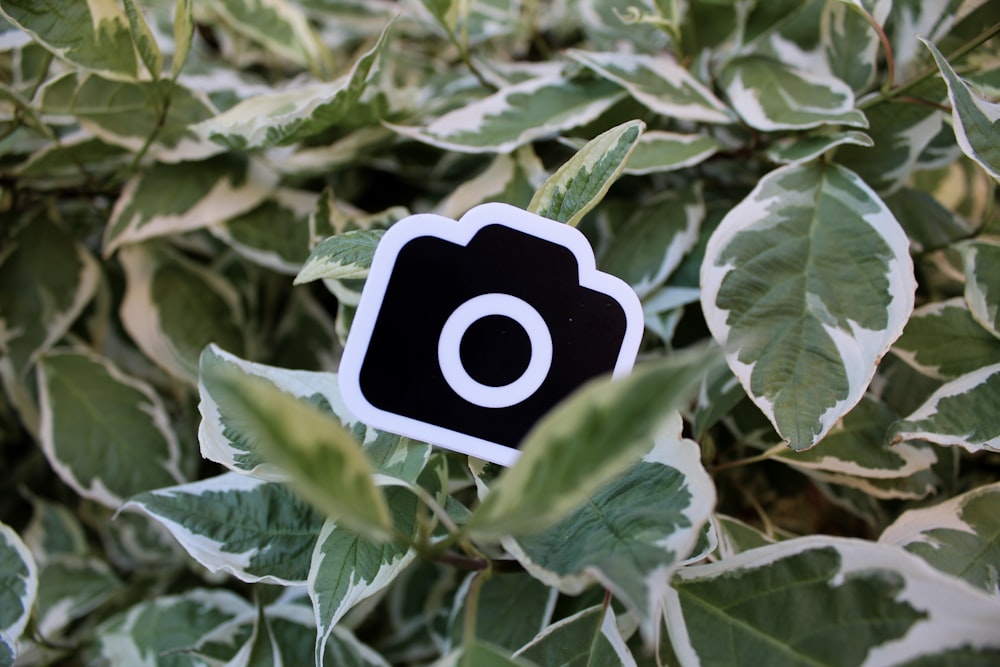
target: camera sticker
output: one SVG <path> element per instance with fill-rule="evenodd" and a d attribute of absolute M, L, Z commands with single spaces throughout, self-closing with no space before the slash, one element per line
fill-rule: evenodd
<path fill-rule="evenodd" d="M 602 374 L 627 375 L 635 361 L 643 328 L 643 315 L 638 297 L 624 281 L 596 269 L 593 252 L 585 236 L 574 228 L 505 204 L 491 203 L 474 207 L 457 222 L 434 214 L 416 214 L 398 222 L 381 236 L 343 353 L 339 377 L 341 393 L 350 411 L 368 425 L 508 466 L 517 460 L 519 442 L 543 415 L 587 380 Z"/>

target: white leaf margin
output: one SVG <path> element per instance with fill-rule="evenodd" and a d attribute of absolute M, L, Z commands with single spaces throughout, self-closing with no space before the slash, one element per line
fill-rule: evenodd
<path fill-rule="evenodd" d="M 0 538 L 4 543 L 0 547 L 8 547 L 14 549 L 27 571 L 27 577 L 22 580 L 25 586 L 24 594 L 20 596 L 23 610 L 8 626 L 0 629 L 4 636 L 2 640 L 10 646 L 16 652 L 16 642 L 23 632 L 29 620 L 38 593 L 38 569 L 34 559 L 29 549 L 14 530 L 4 523 L 0 522 Z"/>
<path fill-rule="evenodd" d="M 905 585 L 895 599 L 926 613 L 926 618 L 915 623 L 903 637 L 872 648 L 863 663 L 865 667 L 902 663 L 922 656 L 937 655 L 951 649 L 966 647 L 1000 648 L 1000 635 L 996 631 L 1000 618 L 1000 602 L 967 582 L 937 571 L 921 559 L 898 547 L 859 539 L 816 535 L 786 541 L 750 550 L 716 563 L 688 567 L 678 571 L 676 577 L 682 581 L 717 578 L 770 565 L 786 558 L 810 551 L 833 548 L 841 558 L 840 570 L 830 582 L 835 587 L 854 574 L 871 574 L 881 570 L 902 577 Z M 677 591 L 671 586 L 665 596 L 667 625 L 676 655 L 684 667 L 701 664 L 689 638 Z"/>
<path fill-rule="evenodd" d="M 601 633 L 611 646 L 620 662 L 620 667 L 637 667 L 637 663 L 629 650 L 615 616 L 613 609 L 609 605 L 603 612 L 602 622 L 600 628 Z M 517 658 L 558 630 L 575 622 L 584 616 L 594 611 L 595 607 L 590 607 L 574 614 L 548 626 L 527 644 L 516 651 L 512 657 Z"/>

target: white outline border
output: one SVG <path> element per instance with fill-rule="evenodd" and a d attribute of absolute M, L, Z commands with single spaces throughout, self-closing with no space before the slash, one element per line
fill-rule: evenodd
<path fill-rule="evenodd" d="M 506 466 L 512 465 L 520 455 L 519 450 L 460 432 L 386 411 L 369 403 L 360 389 L 360 371 L 397 256 L 406 244 L 419 237 L 434 237 L 464 246 L 484 227 L 498 224 L 554 243 L 570 250 L 577 261 L 579 284 L 612 297 L 623 309 L 626 320 L 626 330 L 612 376 L 621 377 L 630 374 L 636 358 L 644 327 L 642 307 L 638 297 L 629 285 L 615 276 L 597 270 L 594 255 L 588 240 L 579 230 L 506 204 L 488 203 L 473 207 L 458 222 L 436 214 L 416 214 L 399 221 L 388 229 L 379 241 L 342 356 L 339 371 L 339 388 L 347 408 L 361 421 L 374 427 Z"/>

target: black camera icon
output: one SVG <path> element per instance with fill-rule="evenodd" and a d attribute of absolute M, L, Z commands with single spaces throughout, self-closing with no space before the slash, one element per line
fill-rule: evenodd
<path fill-rule="evenodd" d="M 587 380 L 604 373 L 628 374 L 635 360 L 643 328 L 643 314 L 637 295 L 623 280 L 597 270 L 589 242 L 578 230 L 508 205 L 492 203 L 473 208 L 457 222 L 437 215 L 417 214 L 396 223 L 380 239 L 342 357 L 338 382 L 346 405 L 360 420 L 376 427 L 508 466 L 516 460 L 520 441 L 543 415 Z"/>

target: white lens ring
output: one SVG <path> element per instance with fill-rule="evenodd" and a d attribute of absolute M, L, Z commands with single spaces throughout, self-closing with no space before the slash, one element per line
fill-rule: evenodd
<path fill-rule="evenodd" d="M 476 296 L 462 304 L 450 315 L 442 329 L 438 343 L 438 362 L 445 379 L 451 389 L 468 402 L 485 408 L 504 408 L 520 403 L 535 393 L 545 380 L 551 366 L 553 349 L 551 336 L 544 320 L 535 308 L 523 300 L 508 294 L 489 293 Z M 460 354 L 461 341 L 467 330 L 475 322 L 490 315 L 499 315 L 512 319 L 522 327 L 528 336 L 530 345 L 530 360 L 524 372 L 515 380 L 502 386 L 492 386 L 480 383 L 470 376 L 463 365 Z"/>

